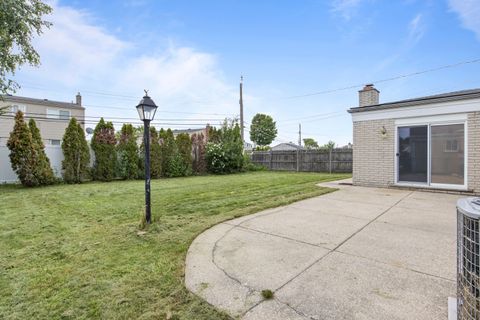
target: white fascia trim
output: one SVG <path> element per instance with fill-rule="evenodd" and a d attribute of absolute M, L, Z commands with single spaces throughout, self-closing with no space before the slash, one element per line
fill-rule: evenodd
<path fill-rule="evenodd" d="M 424 117 L 442 115 L 475 112 L 480 111 L 480 99 L 474 99 L 466 101 L 457 101 L 414 106 L 394 108 L 390 109 L 367 111 L 352 113 L 352 118 L 353 122 L 386 119 L 394 119 Z"/>
<path fill-rule="evenodd" d="M 455 114 L 437 115 L 433 116 L 415 117 L 403 118 L 395 120 L 395 125 L 399 126 L 404 125 L 417 125 L 415 124 L 424 125 L 430 123 L 436 124 L 457 122 L 464 123 L 468 117 L 468 113 L 458 113 L 460 114 Z"/>

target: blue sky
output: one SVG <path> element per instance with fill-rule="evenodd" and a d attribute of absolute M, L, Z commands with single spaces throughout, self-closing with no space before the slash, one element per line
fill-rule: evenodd
<path fill-rule="evenodd" d="M 24 67 L 15 75 L 22 88 L 16 94 L 35 97 L 71 101 L 80 90 L 92 127 L 95 117 L 136 119 L 135 105 L 146 87 L 159 106 L 157 120 L 176 124 L 171 127 L 194 127 L 207 122 L 215 124 L 226 115 L 238 116 L 238 85 L 240 74 L 244 75 L 245 107 L 247 126 L 256 112 L 271 114 L 277 122 L 279 134 L 276 142 L 297 141 L 298 123 L 302 123 L 303 136 L 314 138 L 322 144 L 334 139 L 340 146 L 351 141 L 351 119 L 345 110 L 357 104 L 357 88 L 297 98 L 290 97 L 351 86 L 480 58 L 480 0 L 400 0 L 396 1 L 376 0 L 266 0 L 258 1 L 248 0 L 158 1 L 150 0 L 92 1 L 50 1 L 55 11 L 48 19 L 54 23 L 53 28 L 34 41 L 43 61 L 39 68 Z M 474 63 L 377 84 L 382 102 L 463 89 L 480 87 L 480 63 Z"/>

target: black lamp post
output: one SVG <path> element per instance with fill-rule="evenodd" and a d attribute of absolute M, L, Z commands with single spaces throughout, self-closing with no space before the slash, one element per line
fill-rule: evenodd
<path fill-rule="evenodd" d="M 136 107 L 140 118 L 144 123 L 144 137 L 145 159 L 145 201 L 146 209 L 145 213 L 146 221 L 149 225 L 151 222 L 150 193 L 150 133 L 150 123 L 154 118 L 157 108 L 156 104 L 154 102 L 148 95 L 148 91 L 145 89 L 145 95 L 140 102 Z"/>

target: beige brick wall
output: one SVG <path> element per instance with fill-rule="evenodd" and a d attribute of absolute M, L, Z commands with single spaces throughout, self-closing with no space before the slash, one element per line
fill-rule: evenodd
<path fill-rule="evenodd" d="M 395 180 L 394 173 L 394 169 L 395 157 L 394 153 L 395 143 L 395 127 L 393 119 L 363 121 L 353 122 L 353 183 L 356 185 L 382 187 L 387 187 L 393 184 Z M 472 190 L 476 193 L 480 193 L 480 112 L 468 113 L 468 188 Z M 387 132 L 385 137 L 380 134 L 383 125 Z"/>
<path fill-rule="evenodd" d="M 353 183 L 356 185 L 382 187 L 391 186 L 394 182 L 394 169 L 395 127 L 393 119 L 363 121 L 353 122 Z M 386 135 L 381 135 L 382 127 L 386 128 Z"/>
<path fill-rule="evenodd" d="M 468 116 L 468 157 L 468 187 L 473 190 L 477 193 L 480 193 L 480 112 L 476 112 L 474 113 L 469 113 Z"/>

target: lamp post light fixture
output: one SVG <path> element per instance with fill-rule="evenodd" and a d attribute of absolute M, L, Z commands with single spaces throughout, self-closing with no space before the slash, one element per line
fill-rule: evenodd
<path fill-rule="evenodd" d="M 145 95 L 136 107 L 138 113 L 140 118 L 144 123 L 144 138 L 145 160 L 145 213 L 146 223 L 149 224 L 151 223 L 150 192 L 150 127 L 150 123 L 154 118 L 157 109 L 157 105 L 154 102 L 148 95 L 148 91 L 144 89 Z"/>

